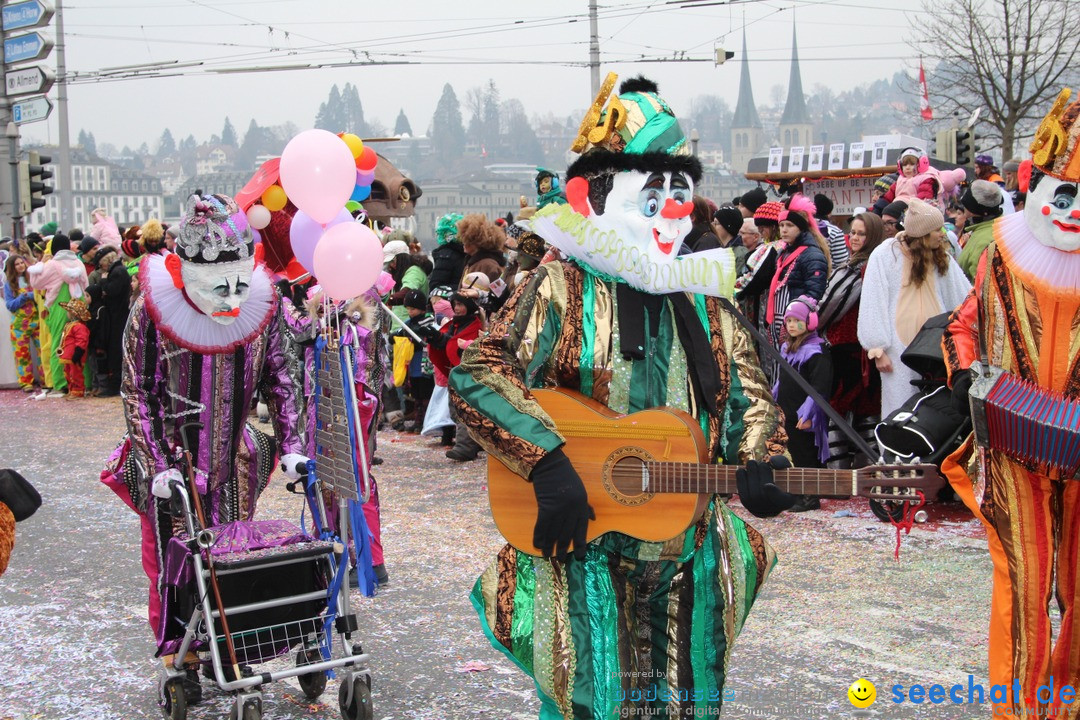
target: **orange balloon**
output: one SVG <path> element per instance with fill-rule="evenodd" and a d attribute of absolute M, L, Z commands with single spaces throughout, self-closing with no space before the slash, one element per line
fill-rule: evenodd
<path fill-rule="evenodd" d="M 364 150 L 364 146 L 361 138 L 354 134 L 350 133 L 345 133 L 341 135 L 342 139 L 349 148 L 354 159 L 359 157 Z"/>
<path fill-rule="evenodd" d="M 283 188 L 279 185 L 275 184 L 266 189 L 261 196 L 262 205 L 272 212 L 278 211 L 284 208 L 287 203 L 288 198 Z"/>

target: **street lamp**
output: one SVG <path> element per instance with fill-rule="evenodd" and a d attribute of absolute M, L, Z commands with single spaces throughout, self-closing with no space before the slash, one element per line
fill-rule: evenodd
<path fill-rule="evenodd" d="M 700 138 L 700 136 L 696 128 L 693 128 L 690 133 L 690 140 L 692 149 L 692 153 L 694 156 L 698 156 L 698 145 Z"/>

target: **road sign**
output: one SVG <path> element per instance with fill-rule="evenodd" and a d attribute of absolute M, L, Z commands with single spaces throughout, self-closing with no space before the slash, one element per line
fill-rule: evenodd
<path fill-rule="evenodd" d="M 3 60 L 5 64 L 39 60 L 48 55 L 54 44 L 53 39 L 36 31 L 27 34 L 6 38 L 4 42 L 4 55 Z"/>
<path fill-rule="evenodd" d="M 4 73 L 8 96 L 47 93 L 53 84 L 55 76 L 52 72 L 39 66 L 33 66 L 22 68 L 17 68 Z"/>
<path fill-rule="evenodd" d="M 4 31 L 9 31 L 37 27 L 47 24 L 54 14 L 54 8 L 41 0 L 27 0 L 27 1 L 10 4 L 2 8 L 2 25 Z"/>
<path fill-rule="evenodd" d="M 16 124 L 22 124 L 36 121 L 45 120 L 50 114 L 53 106 L 46 96 L 31 97 L 12 104 L 12 111 L 13 119 Z"/>

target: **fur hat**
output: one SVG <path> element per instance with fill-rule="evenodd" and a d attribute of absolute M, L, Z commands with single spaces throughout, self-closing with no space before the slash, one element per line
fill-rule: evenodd
<path fill-rule="evenodd" d="M 917 238 L 925 236 L 936 230 L 940 230 L 944 224 L 944 218 L 942 213 L 937 207 L 919 199 L 910 199 L 904 218 L 904 226 L 907 237 L 912 238 Z"/>
<path fill-rule="evenodd" d="M 764 204 L 768 201 L 766 191 L 759 187 L 757 187 L 742 195 L 739 199 L 739 204 L 746 208 L 749 212 L 754 213 Z"/>
<path fill-rule="evenodd" d="M 180 224 L 180 230 L 175 249 L 176 254 L 184 261 L 198 263 L 221 263 L 253 258 L 254 240 L 246 215 L 231 197 L 224 195 L 192 195 L 188 198 Z"/>
<path fill-rule="evenodd" d="M 778 225 L 780 213 L 784 210 L 783 204 L 778 201 L 770 201 L 762 204 L 755 210 L 753 218 L 756 225 Z"/>
<path fill-rule="evenodd" d="M 690 152 L 690 146 L 672 110 L 660 96 L 657 84 L 641 76 L 623 81 L 617 97 L 608 98 L 618 77 L 610 72 L 582 124 L 570 150 L 583 154 L 567 169 L 566 178 L 583 177 L 589 179 L 624 170 L 663 172 L 668 171 L 685 172 L 696 183 L 700 182 L 702 171 L 701 164 Z"/>
<path fill-rule="evenodd" d="M 819 193 L 814 196 L 813 201 L 815 208 L 815 215 L 817 218 L 826 219 L 831 215 L 835 206 L 832 200 L 824 194 Z"/>
<path fill-rule="evenodd" d="M 164 229 L 160 221 L 155 218 L 148 219 L 139 229 L 138 235 L 144 245 L 157 243 L 164 237 Z"/>
<path fill-rule="evenodd" d="M 1003 211 L 1003 196 L 997 184 L 986 180 L 975 180 L 966 190 L 961 199 L 961 203 L 965 209 L 980 217 L 999 217 Z"/>
<path fill-rule="evenodd" d="M 715 221 L 730 235 L 734 237 L 738 235 L 743 223 L 743 217 L 740 211 L 734 207 L 728 206 L 719 208 L 714 215 Z"/>

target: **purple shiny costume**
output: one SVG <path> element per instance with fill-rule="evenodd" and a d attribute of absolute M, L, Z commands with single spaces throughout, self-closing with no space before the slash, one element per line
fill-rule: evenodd
<path fill-rule="evenodd" d="M 179 430 L 185 423 L 201 423 L 203 428 L 187 433 L 208 526 L 253 518 L 257 501 L 275 466 L 278 454 L 303 452 L 298 426 L 298 392 L 287 372 L 282 316 L 275 297 L 265 319 L 243 343 L 222 347 L 219 352 L 201 346 L 198 351 L 182 347 L 157 326 L 146 294 L 133 305 L 124 338 L 122 398 L 128 427 L 127 442 L 119 448 L 102 479 L 142 518 L 142 563 L 150 581 L 150 622 L 156 633 L 160 651 L 168 652 L 166 641 L 176 636 L 175 620 L 162 610 L 162 585 L 159 571 L 169 539 L 184 528 L 179 519 L 166 514 L 166 502 L 148 493 L 153 475 L 175 465 L 176 451 L 183 447 Z M 269 406 L 277 442 L 246 422 L 260 389 Z"/>

